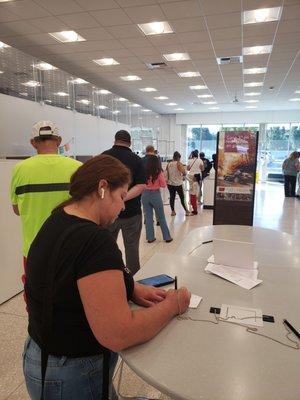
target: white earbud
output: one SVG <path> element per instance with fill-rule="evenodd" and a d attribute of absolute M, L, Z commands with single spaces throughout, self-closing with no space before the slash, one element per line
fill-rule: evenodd
<path fill-rule="evenodd" d="M 100 195 L 101 199 L 104 199 L 104 196 L 105 192 L 104 188 L 101 188 L 101 194 Z"/>

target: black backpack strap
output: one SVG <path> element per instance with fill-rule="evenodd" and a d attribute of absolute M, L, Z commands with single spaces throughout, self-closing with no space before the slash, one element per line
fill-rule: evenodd
<path fill-rule="evenodd" d="M 44 391 L 46 371 L 49 354 L 47 349 L 47 345 L 51 340 L 53 324 L 53 308 L 54 286 L 55 277 L 58 271 L 57 267 L 59 255 L 62 247 L 64 244 L 67 237 L 74 231 L 83 226 L 87 226 L 86 222 L 81 224 L 76 224 L 69 227 L 63 232 L 56 242 L 48 266 L 46 281 L 46 285 L 43 302 L 42 329 L 41 365 L 41 374 L 42 384 L 40 400 L 44 400 Z M 103 375 L 102 396 L 102 400 L 109 400 L 109 372 L 110 350 L 103 348 Z M 83 248 L 98 231 L 94 231 L 84 243 L 82 247 Z"/>

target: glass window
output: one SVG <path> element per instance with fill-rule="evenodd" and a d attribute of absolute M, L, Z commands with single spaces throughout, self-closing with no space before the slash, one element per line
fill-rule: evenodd
<path fill-rule="evenodd" d="M 293 123 L 291 124 L 290 135 L 290 152 L 297 150 L 300 151 L 300 122 L 298 123 Z"/>
<path fill-rule="evenodd" d="M 267 174 L 268 179 L 274 178 L 274 174 L 282 174 L 282 164 L 284 160 L 289 153 L 289 138 L 290 124 L 267 124 L 266 135 L 265 152 L 260 155 L 264 157 L 267 167 Z"/>
<path fill-rule="evenodd" d="M 196 149 L 200 150 L 201 138 L 201 125 L 188 125 L 187 130 L 187 158 L 188 158 L 191 152 Z"/>
<path fill-rule="evenodd" d="M 202 128 L 202 136 L 201 151 L 205 152 L 205 157 L 211 160 L 212 158 L 212 154 L 216 153 L 217 139 L 217 134 L 221 129 L 221 125 L 203 125 Z"/>

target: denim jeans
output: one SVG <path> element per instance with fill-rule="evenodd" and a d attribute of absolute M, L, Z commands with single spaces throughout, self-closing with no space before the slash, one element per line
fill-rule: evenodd
<path fill-rule="evenodd" d="M 49 355 L 44 390 L 45 400 L 101 400 L 102 390 L 102 355 L 79 358 L 57 357 Z M 40 400 L 41 392 L 41 351 L 39 346 L 29 337 L 25 343 L 23 357 L 23 368 L 26 384 L 30 399 L 35 400 Z M 111 353 L 110 370 L 110 375 L 112 380 L 113 371 L 117 361 L 118 355 L 115 353 Z M 111 384 L 111 399 L 117 400 L 118 398 Z"/>
<path fill-rule="evenodd" d="M 154 233 L 153 214 L 154 209 L 160 223 L 160 226 L 164 240 L 170 240 L 171 238 L 170 234 L 165 217 L 163 204 L 161 195 L 159 190 L 144 190 L 142 194 L 142 202 L 145 216 L 146 228 L 146 238 L 149 242 L 155 239 Z"/>
<path fill-rule="evenodd" d="M 132 217 L 126 218 L 117 218 L 115 222 L 108 226 L 109 232 L 110 230 L 116 241 L 120 230 L 121 230 L 125 249 L 126 265 L 129 268 L 133 275 L 140 269 L 139 250 L 139 243 L 141 234 L 142 226 L 142 216 L 143 215 L 139 214 Z"/>

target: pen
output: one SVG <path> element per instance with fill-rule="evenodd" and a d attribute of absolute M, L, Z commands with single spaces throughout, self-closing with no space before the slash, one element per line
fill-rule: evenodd
<path fill-rule="evenodd" d="M 177 290 L 177 277 L 176 275 L 174 280 L 175 286 L 175 290 Z"/>
<path fill-rule="evenodd" d="M 210 240 L 202 242 L 202 244 L 206 244 L 214 242 L 212 241 L 214 240 Z"/>
<path fill-rule="evenodd" d="M 298 331 L 285 319 L 283 319 L 283 323 L 299 338 L 297 339 L 300 339 L 300 335 Z"/>

